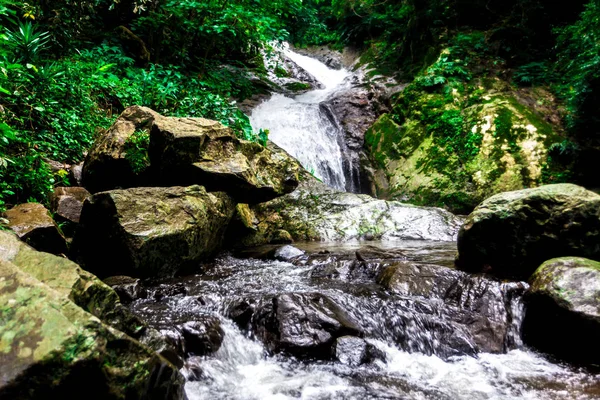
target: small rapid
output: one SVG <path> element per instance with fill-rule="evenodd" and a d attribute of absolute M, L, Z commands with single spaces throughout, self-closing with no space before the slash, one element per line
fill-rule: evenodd
<path fill-rule="evenodd" d="M 165 296 L 136 300 L 131 309 L 158 329 L 205 318 L 217 318 L 223 333 L 223 341 L 215 353 L 189 356 L 182 370 L 187 377 L 186 391 L 190 400 L 211 399 L 257 400 L 284 399 L 391 399 L 492 400 L 526 399 L 537 400 L 598 399 L 600 395 L 600 376 L 552 362 L 523 346 L 519 339 L 523 308 L 519 283 L 502 283 L 468 275 L 450 268 L 455 250 L 455 243 L 419 241 L 404 241 L 346 245 L 298 244 L 306 253 L 289 261 L 276 261 L 265 252 L 225 255 L 205 267 L 204 273 L 161 283 L 155 290 L 177 287 L 183 289 Z M 273 352 L 271 344 L 291 333 L 305 342 L 323 331 L 312 331 L 314 320 L 310 313 L 332 300 L 361 330 L 363 338 L 353 338 L 369 348 L 373 356 L 359 363 L 345 362 L 352 352 L 319 358 L 296 357 L 286 352 Z M 275 336 L 267 332 L 271 326 L 291 317 L 283 309 L 294 304 L 292 322 Z M 402 267 L 393 286 L 387 286 L 380 277 L 398 266 Z M 283 301 L 317 298 L 316 308 Z M 495 352 L 483 351 L 491 342 L 504 344 Z M 355 260 L 354 251 L 359 251 L 367 260 L 363 264 Z M 336 324 L 329 315 L 323 317 L 326 324 Z M 302 337 L 303 331 L 314 332 Z M 482 314 L 486 319 L 478 322 Z"/>
<path fill-rule="evenodd" d="M 346 87 L 350 73 L 346 69 L 334 70 L 317 60 L 285 49 L 283 54 L 324 84 L 324 88 L 310 91 L 292 98 L 281 94 L 273 94 L 271 98 L 254 109 L 250 117 L 251 124 L 256 129 L 269 129 L 269 139 L 284 149 L 298 160 L 310 172 L 332 188 L 344 191 L 348 189 L 343 160 L 344 144 L 341 129 L 319 104 L 325 100 L 332 94 Z"/>

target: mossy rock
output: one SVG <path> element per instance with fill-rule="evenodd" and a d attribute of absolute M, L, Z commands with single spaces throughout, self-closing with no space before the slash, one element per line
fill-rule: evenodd
<path fill-rule="evenodd" d="M 15 399 L 35 399 L 46 398 L 77 399 L 84 393 L 88 399 L 183 399 L 183 379 L 175 367 L 165 360 L 126 335 L 103 324 L 100 320 L 78 307 L 63 295 L 24 272 L 11 263 L 0 260 L 0 377 L 0 398 Z"/>
<path fill-rule="evenodd" d="M 562 257 L 546 261 L 539 267 L 530 279 L 531 287 L 526 297 L 527 307 L 523 328 L 525 342 L 540 350 L 570 361 L 589 363 L 598 366 L 600 362 L 600 348 L 597 343 L 600 332 L 600 262 L 578 257 Z"/>
<path fill-rule="evenodd" d="M 457 267 L 472 272 L 487 272 L 503 278 L 527 280 L 544 260 L 555 257 L 568 256 L 577 256 L 600 259 L 600 195 L 573 184 L 555 184 L 535 188 L 497 194 L 481 203 L 468 217 L 460 231 L 458 238 L 458 252 Z"/>
<path fill-rule="evenodd" d="M 225 232 L 235 210 L 235 202 L 226 194 L 221 192 L 209 193 L 202 187 L 197 185 L 188 187 L 150 188 L 135 188 L 97 193 L 84 204 L 80 227 L 73 241 L 73 256 L 88 270 L 102 278 L 110 276 L 121 275 L 143 278 L 169 277 L 183 271 L 193 271 L 198 268 L 199 263 L 214 255 L 222 246 Z"/>

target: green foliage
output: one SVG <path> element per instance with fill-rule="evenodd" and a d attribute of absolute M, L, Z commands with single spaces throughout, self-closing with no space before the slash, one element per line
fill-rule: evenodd
<path fill-rule="evenodd" d="M 4 39 L 4 43 L 14 58 L 12 60 L 13 63 L 33 63 L 39 60 L 42 51 L 46 48 L 50 38 L 49 32 L 40 31 L 31 21 L 22 22 L 21 20 L 15 23 L 15 29 L 10 29 L 5 26 Z"/>
<path fill-rule="evenodd" d="M 128 139 L 125 144 L 125 158 L 129 163 L 134 173 L 139 174 L 143 172 L 150 164 L 148 153 L 148 151 L 150 140 L 149 132 L 142 130 L 137 130 Z"/>

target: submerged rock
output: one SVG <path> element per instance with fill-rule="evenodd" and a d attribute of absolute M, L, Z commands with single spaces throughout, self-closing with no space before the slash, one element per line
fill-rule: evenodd
<path fill-rule="evenodd" d="M 267 203 L 258 205 L 253 208 L 254 218 L 259 221 L 255 226 L 256 231 L 242 234 L 241 243 L 248 246 L 267 243 L 273 234 L 282 229 L 290 233 L 294 240 L 339 241 L 373 238 L 385 240 L 402 239 L 419 239 L 445 241 L 455 240 L 462 220 L 443 209 L 419 207 L 400 203 L 378 200 L 368 196 L 334 191 L 318 181 L 307 173 L 300 187 L 292 193 Z"/>
<path fill-rule="evenodd" d="M 56 216 L 65 221 L 71 221 L 69 222 L 79 223 L 79 221 L 84 201 L 92 195 L 87 190 L 81 187 L 56 187 L 50 198 L 52 209 Z"/>
<path fill-rule="evenodd" d="M 48 210 L 42 205 L 38 203 L 24 203 L 6 211 L 5 216 L 9 222 L 8 227 L 18 235 L 21 240 L 38 250 L 54 254 L 63 254 L 67 252 L 66 240 L 53 220 Z"/>
<path fill-rule="evenodd" d="M 571 184 L 556 184 L 536 188 L 498 194 L 484 201 L 469 215 L 459 234 L 457 267 L 472 272 L 483 271 L 504 278 L 527 280 L 541 263 L 553 257 L 566 256 L 579 256 L 600 259 L 600 196 L 581 187 Z"/>
<path fill-rule="evenodd" d="M 81 220 L 81 228 L 77 233 L 73 243 L 75 256 L 86 269 L 101 277 L 116 275 L 126 275 L 143 278 L 171 276 L 184 269 L 192 270 L 197 267 L 197 263 L 211 256 L 221 247 L 226 227 L 233 214 L 235 206 L 232 200 L 224 193 L 207 193 L 203 186 L 156 188 L 137 188 L 97 193 L 84 204 Z"/>
<path fill-rule="evenodd" d="M 540 350 L 570 361 L 589 363 L 597 365 L 600 361 L 600 347 L 597 342 L 600 335 L 600 262 L 578 257 L 564 257 L 552 259 L 543 263 L 530 279 L 531 288 L 527 295 L 527 310 L 524 325 L 524 338 L 526 342 Z"/>
<path fill-rule="evenodd" d="M 173 365 L 126 335 L 106 326 L 95 317 L 79 308 L 62 294 L 45 285 L 8 262 L 0 261 L 0 317 L 3 322 L 0 326 L 0 335 L 3 339 L 0 347 L 0 397 L 9 399 L 74 398 L 73 393 L 86 393 L 88 397 L 96 399 L 184 399 L 183 379 Z"/>
<path fill-rule="evenodd" d="M 281 294 L 273 298 L 271 302 L 265 302 L 257 308 L 252 320 L 256 335 L 262 339 L 265 344 L 271 351 L 288 353 L 301 358 L 329 359 L 332 354 L 331 350 L 337 338 L 348 335 L 355 336 L 362 336 L 362 330 L 343 309 L 330 298 L 318 293 L 288 294 Z"/>
<path fill-rule="evenodd" d="M 438 299 L 444 303 L 439 312 L 443 318 L 459 327 L 476 352 L 503 353 L 521 343 L 518 334 L 520 328 L 513 323 L 518 324 L 522 317 L 521 308 L 519 300 L 527 287 L 525 283 L 503 283 L 480 276 L 474 276 L 448 268 L 435 265 L 417 263 L 409 261 L 402 261 L 386 267 L 378 278 L 378 282 L 392 293 L 403 296 L 420 296 L 434 301 Z M 446 329 L 440 324 L 439 328 Z M 456 348 L 461 351 L 462 346 Z"/>
<path fill-rule="evenodd" d="M 369 343 L 361 338 L 350 336 L 344 336 L 337 339 L 334 348 L 334 358 L 338 361 L 349 366 L 358 366 L 378 359 L 385 360 L 385 354 Z"/>

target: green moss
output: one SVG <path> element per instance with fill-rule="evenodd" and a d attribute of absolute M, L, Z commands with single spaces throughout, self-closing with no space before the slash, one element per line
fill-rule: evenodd
<path fill-rule="evenodd" d="M 293 82 L 284 85 L 286 89 L 296 92 L 301 91 L 303 91 L 311 89 L 311 85 L 307 83 L 297 82 Z"/>

